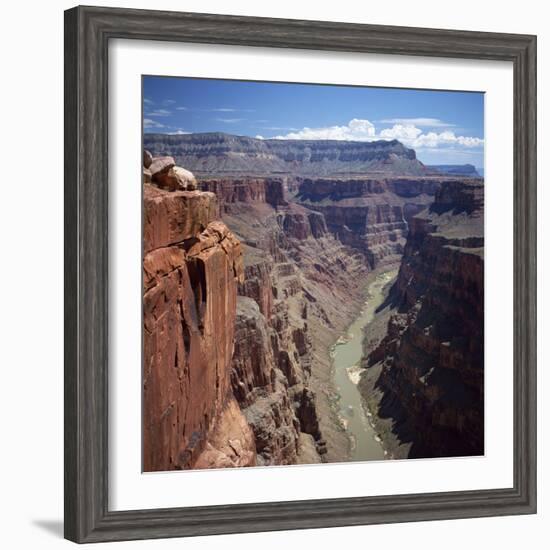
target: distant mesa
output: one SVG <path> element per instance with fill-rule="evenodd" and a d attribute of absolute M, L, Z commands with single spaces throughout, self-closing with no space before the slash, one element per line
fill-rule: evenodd
<path fill-rule="evenodd" d="M 476 167 L 470 164 L 464 164 L 462 165 L 428 165 L 427 168 L 431 171 L 440 174 L 467 177 L 474 177 L 476 178 L 482 176 Z"/>
<path fill-rule="evenodd" d="M 144 134 L 144 145 L 156 157 L 173 157 L 177 165 L 184 166 L 198 175 L 234 175 L 238 174 L 259 175 L 276 175 L 313 176 L 369 174 L 423 176 L 431 171 L 416 158 L 416 152 L 396 140 L 388 141 L 383 140 L 370 142 L 329 140 L 296 140 L 262 139 L 219 133 L 198 133 L 182 135 Z"/>

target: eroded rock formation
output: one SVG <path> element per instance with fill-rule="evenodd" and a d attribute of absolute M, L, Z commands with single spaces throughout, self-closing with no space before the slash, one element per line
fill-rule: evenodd
<path fill-rule="evenodd" d="M 471 179 L 446 181 L 437 192 L 434 205 L 411 219 L 409 233 L 399 274 L 386 305 L 394 310 L 388 322 L 386 335 L 376 347 L 370 351 L 360 387 L 377 420 L 377 428 L 390 455 L 394 457 L 425 457 L 481 455 L 484 449 L 483 396 L 484 349 L 483 230 L 483 181 Z"/>

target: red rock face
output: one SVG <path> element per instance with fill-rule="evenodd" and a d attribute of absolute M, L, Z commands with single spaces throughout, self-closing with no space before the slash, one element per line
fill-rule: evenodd
<path fill-rule="evenodd" d="M 144 185 L 144 208 L 143 233 L 144 253 L 157 248 L 170 246 L 199 235 L 207 226 L 210 222 L 216 219 L 218 212 L 218 207 L 215 194 L 181 191 L 169 193 L 151 185 Z"/>
<path fill-rule="evenodd" d="M 429 209 L 413 218 L 398 278 L 390 296 L 396 311 L 389 320 L 386 336 L 369 357 L 370 367 L 383 366 L 376 386 L 383 396 L 379 404 L 378 417 L 393 421 L 392 430 L 399 443 L 389 450 L 396 456 L 425 457 L 481 455 L 484 449 L 483 382 L 484 363 L 483 210 L 483 183 L 475 180 L 444 183 L 436 195 L 436 201 Z"/>
<path fill-rule="evenodd" d="M 196 191 L 168 192 L 146 185 L 144 191 L 143 330 L 144 350 L 143 381 L 144 403 L 144 432 L 143 447 L 145 471 L 159 471 L 172 469 L 253 465 L 256 461 L 254 437 L 234 399 L 230 380 L 236 310 L 237 288 L 243 273 L 241 244 L 224 224 L 213 220 L 218 208 L 213 194 Z"/>
<path fill-rule="evenodd" d="M 274 304 L 274 289 L 271 274 L 271 265 L 266 261 L 262 261 L 255 263 L 251 263 L 244 268 L 244 282 L 239 285 L 239 295 L 250 297 L 258 304 L 260 312 L 266 319 L 270 318 L 273 312 Z"/>
<path fill-rule="evenodd" d="M 286 204 L 284 194 L 286 182 L 283 178 L 239 178 L 205 179 L 201 181 L 201 189 L 215 193 L 224 207 L 225 211 L 229 211 L 232 204 L 237 203 L 251 204 L 254 203 L 266 203 L 274 206 Z"/>

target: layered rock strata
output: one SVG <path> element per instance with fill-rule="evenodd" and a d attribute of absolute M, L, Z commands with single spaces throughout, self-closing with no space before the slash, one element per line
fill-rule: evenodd
<path fill-rule="evenodd" d="M 143 281 L 143 462 L 145 471 L 158 471 L 189 468 L 209 468 L 256 465 L 256 452 L 254 436 L 232 392 L 231 373 L 237 303 L 237 287 L 243 280 L 243 260 L 240 242 L 217 218 L 218 207 L 215 194 L 198 191 L 169 191 L 145 182 L 144 187 Z"/>
<path fill-rule="evenodd" d="M 430 172 L 416 157 L 416 153 L 396 140 L 367 142 L 361 141 L 261 139 L 244 136 L 238 136 L 222 133 L 197 133 L 184 135 L 144 134 L 144 145 L 156 155 L 174 157 L 177 163 L 187 167 L 196 174 L 201 176 L 216 175 L 253 175 L 262 176 L 288 174 L 292 176 L 379 173 L 383 174 L 420 175 Z"/>
<path fill-rule="evenodd" d="M 411 219 L 409 233 L 398 277 L 385 306 L 393 308 L 385 335 L 379 344 L 369 351 L 360 387 L 387 450 L 392 457 L 432 457 L 481 455 L 484 451 L 484 410 L 483 406 L 484 338 L 483 181 L 471 179 L 444 182 L 437 192 L 433 206 Z"/>
<path fill-rule="evenodd" d="M 437 177 L 363 178 L 344 179 L 332 177 L 333 178 L 305 178 L 300 180 L 297 194 L 295 198 L 300 204 L 323 214 L 328 228 L 340 241 L 362 252 L 366 257 L 371 269 L 394 266 L 399 263 L 405 244 L 409 221 L 412 216 L 433 202 L 436 190 L 441 186 L 442 179 Z"/>

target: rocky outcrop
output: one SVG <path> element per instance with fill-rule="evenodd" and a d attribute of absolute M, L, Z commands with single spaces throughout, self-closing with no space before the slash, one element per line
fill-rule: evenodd
<path fill-rule="evenodd" d="M 144 209 L 143 220 L 143 230 L 144 254 L 154 249 L 174 245 L 199 235 L 210 223 L 216 219 L 218 211 L 218 205 L 215 195 L 211 193 L 195 192 L 178 192 L 170 193 L 162 190 L 152 185 L 145 185 L 143 196 Z"/>
<path fill-rule="evenodd" d="M 302 178 L 299 184 L 296 199 L 300 204 L 323 214 L 328 229 L 343 243 L 359 250 L 366 256 L 371 269 L 390 266 L 399 262 L 405 245 L 409 219 L 433 201 L 435 193 L 442 183 L 442 179 L 437 177 L 410 178 L 406 177 L 394 178 L 364 178 L 342 179 L 334 178 Z"/>
<path fill-rule="evenodd" d="M 398 277 L 388 299 L 394 311 L 389 320 L 386 335 L 375 349 L 370 350 L 360 386 L 367 403 L 372 408 L 388 452 L 395 457 L 478 456 L 484 452 L 483 381 L 484 364 L 483 217 L 483 180 L 463 179 L 443 182 L 432 206 L 411 219 L 409 233 Z"/>
<path fill-rule="evenodd" d="M 212 468 L 232 466 L 249 466 L 257 463 L 254 436 L 233 394 L 231 380 L 231 364 L 233 352 L 238 285 L 243 282 L 243 265 L 241 244 L 225 225 L 216 219 L 218 208 L 215 194 L 196 191 L 170 191 L 145 183 L 144 188 L 143 277 L 143 460 L 145 472 L 190 468 Z M 154 159 L 150 166 L 163 164 Z"/>
<path fill-rule="evenodd" d="M 174 157 L 177 163 L 187 167 L 197 175 L 254 175 L 261 176 L 287 174 L 294 176 L 305 175 L 363 174 L 367 172 L 384 174 L 419 175 L 428 173 L 426 167 L 417 159 L 414 151 L 395 140 L 366 142 L 358 141 L 258 139 L 221 133 L 201 133 L 181 135 L 144 134 L 144 145 L 156 155 Z"/>

